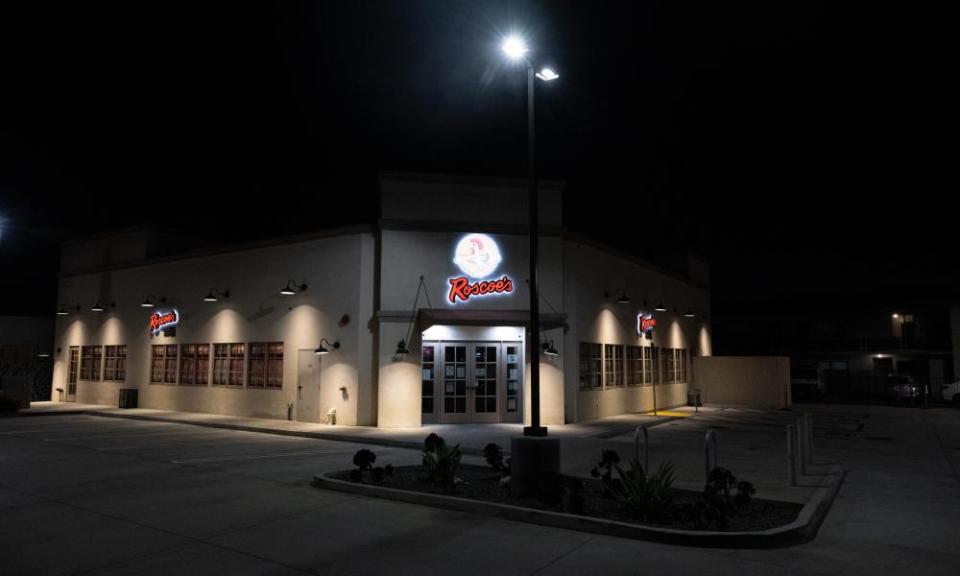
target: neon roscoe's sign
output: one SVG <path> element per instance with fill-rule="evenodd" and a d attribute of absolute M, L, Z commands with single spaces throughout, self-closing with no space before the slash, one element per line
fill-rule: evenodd
<path fill-rule="evenodd" d="M 644 314 L 640 313 L 642 314 L 638 314 L 637 321 L 637 327 L 638 333 L 642 334 L 653 330 L 656 326 L 656 319 L 651 315 Z"/>
<path fill-rule="evenodd" d="M 149 322 L 149 326 L 151 333 L 156 334 L 168 328 L 170 328 L 178 324 L 180 317 L 177 309 L 173 309 L 168 312 L 157 311 L 151 314 Z"/>
<path fill-rule="evenodd" d="M 502 256 L 496 242 L 486 234 L 469 234 L 461 239 L 456 247 L 454 261 L 465 275 L 449 278 L 449 286 L 448 301 L 452 304 L 469 301 L 470 297 L 511 294 L 514 290 L 513 280 L 507 275 L 493 279 L 488 278 L 502 261 Z"/>

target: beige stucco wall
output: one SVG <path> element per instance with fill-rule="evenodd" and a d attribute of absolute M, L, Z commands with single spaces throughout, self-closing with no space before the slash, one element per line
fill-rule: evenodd
<path fill-rule="evenodd" d="M 688 357 L 712 354 L 710 327 L 707 319 L 709 312 L 709 293 L 706 288 L 691 283 L 671 274 L 633 262 L 592 246 L 568 240 L 564 246 L 564 303 L 569 329 L 563 338 L 569 356 L 565 363 L 565 421 L 574 422 L 627 413 L 652 411 L 654 407 L 653 386 L 606 387 L 595 390 L 580 390 L 579 385 L 579 342 L 607 344 L 680 348 L 688 351 Z M 656 408 L 667 408 L 685 404 L 688 382 L 656 385 Z M 639 336 L 636 325 L 639 312 L 653 313 L 658 323 L 652 340 Z M 615 298 L 624 290 L 631 300 L 630 304 L 618 304 Z M 652 309 L 660 301 L 670 308 L 667 312 L 657 313 Z M 684 313 L 690 309 L 697 315 L 693 318 L 685 318 Z"/>
<path fill-rule="evenodd" d="M 791 407 L 790 378 L 790 362 L 788 357 L 715 357 L 695 357 L 693 369 L 695 387 L 701 390 L 701 398 L 704 403 L 743 406 L 766 409 L 778 409 Z"/>
<path fill-rule="evenodd" d="M 66 388 L 69 346 L 127 344 L 127 377 L 124 383 L 79 381 L 77 398 L 78 402 L 117 405 L 119 388 L 138 388 L 140 407 L 277 418 L 287 418 L 287 403 L 297 403 L 297 350 L 313 350 L 322 338 L 342 343 L 340 349 L 320 358 L 321 374 L 320 413 L 336 406 L 338 424 L 372 424 L 375 417 L 370 324 L 373 302 L 373 246 L 372 234 L 357 233 L 206 255 L 61 279 L 59 299 L 68 309 L 79 304 L 81 312 L 57 318 L 53 400 L 59 399 L 55 388 Z M 149 384 L 151 344 L 259 342 L 284 341 L 284 373 L 282 390 Z M 174 337 L 150 336 L 147 326 L 151 312 L 176 307 L 182 316 Z M 309 285 L 305 293 L 282 297 L 278 291 L 290 280 Z M 211 288 L 230 291 L 230 298 L 211 304 L 202 300 Z M 139 307 L 149 293 L 168 302 L 153 309 Z M 96 300 L 117 305 L 100 314 L 88 311 Z"/>

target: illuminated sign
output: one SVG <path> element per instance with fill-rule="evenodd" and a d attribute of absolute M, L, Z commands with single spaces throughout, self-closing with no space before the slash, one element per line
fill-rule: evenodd
<path fill-rule="evenodd" d="M 467 278 L 462 276 L 449 279 L 450 286 L 450 291 L 448 297 L 450 303 L 456 303 L 458 298 L 462 301 L 466 301 L 472 296 L 479 296 L 495 294 L 505 294 L 513 292 L 513 285 L 512 281 L 507 275 L 499 279 L 490 281 L 479 281 L 471 284 Z"/>
<path fill-rule="evenodd" d="M 643 334 L 647 332 L 653 331 L 656 326 L 656 319 L 652 315 L 641 313 L 637 317 L 637 330 L 639 334 Z"/>
<path fill-rule="evenodd" d="M 489 235 L 474 233 L 465 236 L 459 241 L 456 247 L 453 261 L 465 275 L 449 278 L 449 286 L 448 301 L 452 304 L 469 301 L 470 297 L 511 294 L 514 289 L 513 281 L 507 274 L 499 278 L 489 278 L 503 260 L 502 255 L 496 242 Z"/>
<path fill-rule="evenodd" d="M 484 234 L 469 234 L 461 239 L 456 248 L 454 261 L 466 275 L 475 278 L 485 278 L 492 274 L 503 259 L 498 246 L 492 238 Z"/>
<path fill-rule="evenodd" d="M 157 311 L 151 314 L 149 322 L 150 330 L 152 334 L 156 334 L 162 331 L 175 326 L 178 324 L 180 317 L 177 309 L 172 309 L 168 312 Z"/>

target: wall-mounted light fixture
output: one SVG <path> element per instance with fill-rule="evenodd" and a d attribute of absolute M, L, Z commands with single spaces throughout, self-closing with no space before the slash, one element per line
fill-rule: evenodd
<path fill-rule="evenodd" d="M 662 301 L 661 300 L 653 309 L 657 312 L 666 312 L 668 308 L 664 305 Z"/>
<path fill-rule="evenodd" d="M 159 303 L 166 303 L 166 298 L 164 297 L 157 298 L 154 294 L 149 294 L 145 299 L 140 305 L 141 307 L 146 308 L 151 308 L 155 307 Z"/>
<path fill-rule="evenodd" d="M 626 294 L 625 290 L 621 289 L 616 294 L 609 292 L 605 292 L 604 295 L 605 299 L 608 299 L 616 295 L 616 302 L 619 304 L 630 304 L 631 300 L 627 294 Z"/>
<path fill-rule="evenodd" d="M 205 302 L 218 302 L 222 298 L 229 298 L 230 294 L 229 290 L 221 291 L 212 287 L 203 300 Z"/>
<path fill-rule="evenodd" d="M 424 280 L 424 276 L 420 275 L 419 282 L 407 329 L 406 336 L 399 341 L 395 352 L 395 356 L 405 356 L 410 354 L 408 343 L 412 336 L 412 329 L 418 309 L 419 297 L 422 289 L 427 300 L 428 306 L 432 307 Z"/>
<path fill-rule="evenodd" d="M 281 295 L 294 295 L 298 293 L 303 292 L 307 290 L 307 283 L 296 284 L 293 280 L 288 280 L 287 284 L 280 292 Z"/>
<path fill-rule="evenodd" d="M 688 308 L 687 312 L 683 315 L 687 318 L 694 318 L 695 316 L 694 311 L 693 313 L 692 309 Z"/>
<path fill-rule="evenodd" d="M 314 355 L 326 355 L 331 351 L 323 345 L 325 343 L 329 346 L 335 350 L 339 350 L 340 346 L 339 341 L 336 341 L 331 344 L 326 338 L 322 338 L 318 346 L 314 351 Z"/>
<path fill-rule="evenodd" d="M 102 304 L 99 299 L 90 310 L 94 312 L 98 312 L 99 313 L 104 311 L 106 307 Z M 107 303 L 107 307 L 114 309 L 116 303 L 112 302 Z"/>
<path fill-rule="evenodd" d="M 543 354 L 549 356 L 556 356 L 560 353 L 558 351 L 554 345 L 553 340 L 550 340 L 543 343 L 542 348 Z"/>
<path fill-rule="evenodd" d="M 80 305 L 69 308 L 65 306 L 61 306 L 56 313 L 59 316 L 65 316 L 73 312 L 80 312 Z"/>

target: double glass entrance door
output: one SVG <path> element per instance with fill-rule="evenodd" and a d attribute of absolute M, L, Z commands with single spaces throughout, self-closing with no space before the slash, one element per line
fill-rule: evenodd
<path fill-rule="evenodd" d="M 522 360 L 520 356 L 521 346 L 519 342 L 424 342 L 424 392 L 432 391 L 434 396 L 429 406 L 424 402 L 424 420 L 428 422 L 461 423 L 474 422 L 483 423 L 506 422 L 517 422 L 521 421 L 520 402 Z M 433 382 L 425 381 L 428 374 L 433 376 Z M 433 358 L 433 362 L 428 364 L 427 358 Z"/>

